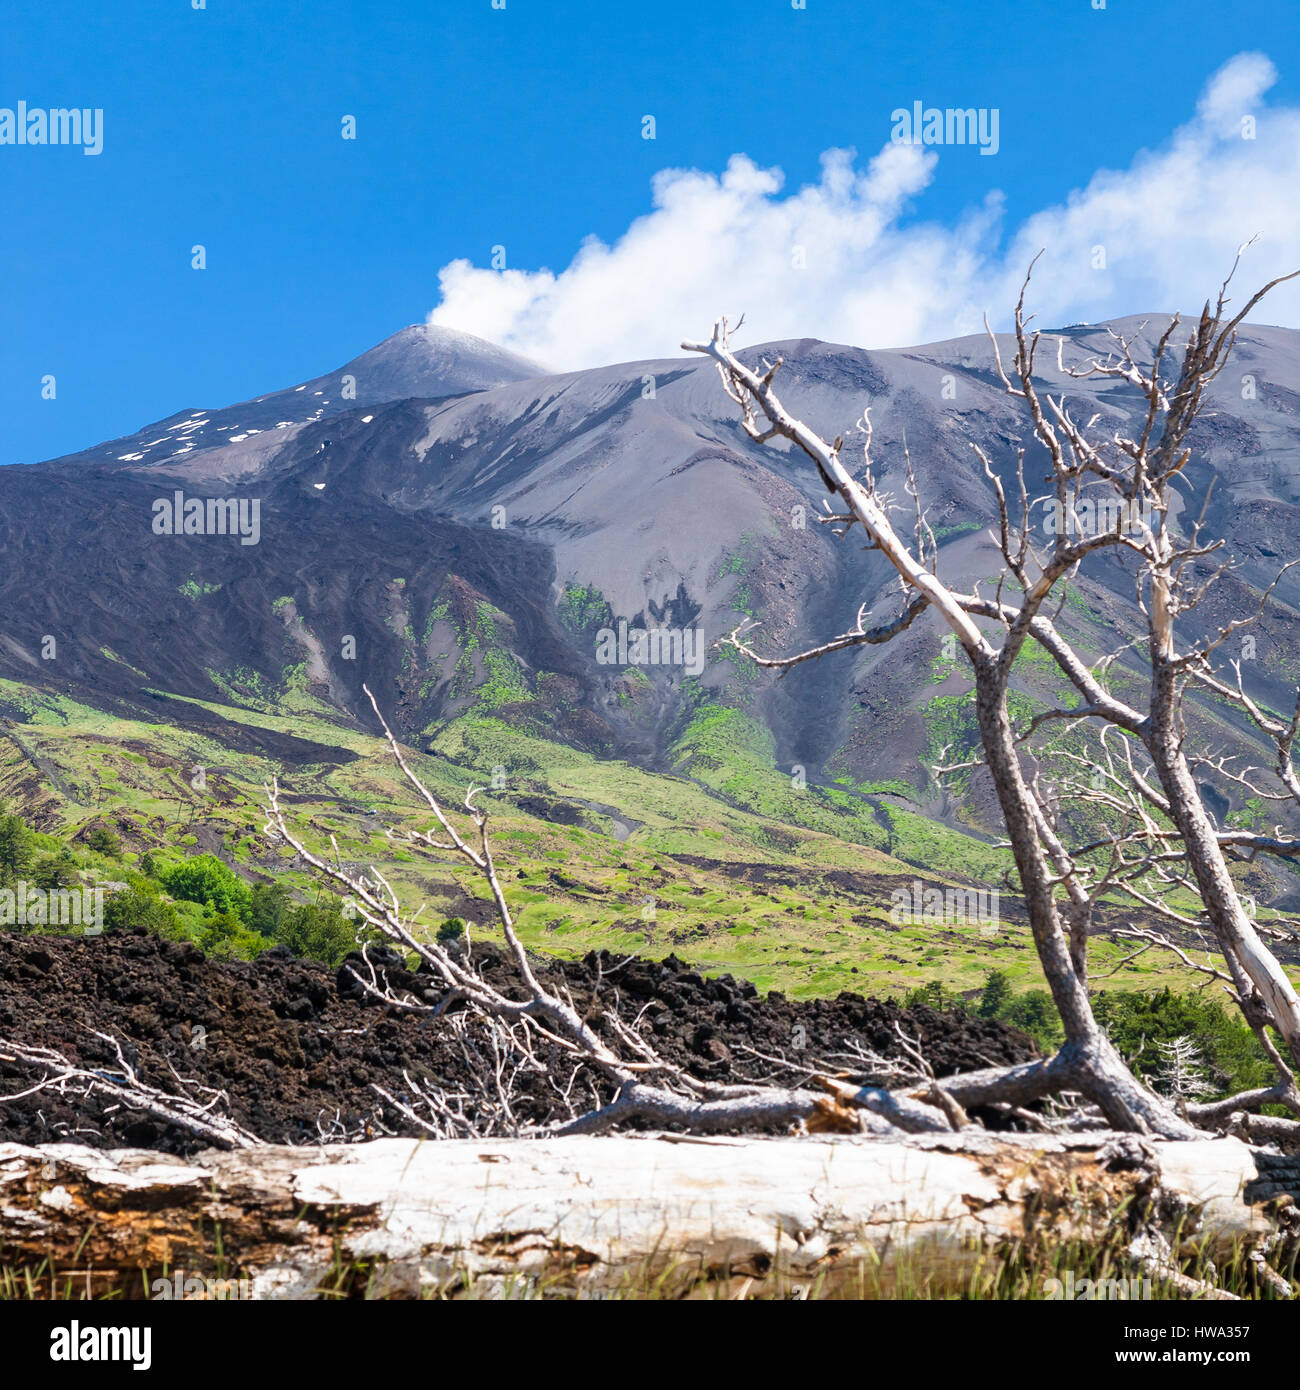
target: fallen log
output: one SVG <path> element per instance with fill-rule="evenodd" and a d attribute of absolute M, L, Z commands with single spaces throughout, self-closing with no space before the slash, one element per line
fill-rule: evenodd
<path fill-rule="evenodd" d="M 244 1277 L 251 1297 L 310 1298 L 343 1271 L 364 1268 L 371 1295 L 417 1296 L 463 1289 L 508 1293 L 517 1287 L 599 1297 L 653 1282 L 669 1296 L 740 1280 L 756 1290 L 887 1293 L 905 1283 L 939 1292 L 962 1289 L 987 1254 L 1035 1241 L 1097 1243 L 1127 1239 L 1139 1218 L 1176 1254 L 1197 1246 L 1215 1255 L 1268 1238 L 1300 1192 L 1300 1160 L 1253 1149 L 1234 1138 L 1168 1143 L 1117 1135 L 999 1135 L 967 1132 L 961 1135 L 710 1139 L 658 1136 L 431 1142 L 386 1139 L 355 1145 L 214 1150 L 185 1159 L 139 1150 L 99 1151 L 76 1145 L 0 1146 L 0 1266 L 37 1265 L 96 1289 L 139 1290 L 170 1273 Z"/>

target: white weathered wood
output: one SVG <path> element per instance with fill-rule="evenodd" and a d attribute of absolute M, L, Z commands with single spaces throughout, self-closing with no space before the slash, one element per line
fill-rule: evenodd
<path fill-rule="evenodd" d="M 1145 1141 L 1143 1166 L 1110 1171 L 1100 1150 L 1112 1136 L 996 1136 L 977 1133 L 870 1138 L 694 1139 L 649 1136 L 436 1142 L 387 1139 L 361 1145 L 206 1152 L 186 1161 L 144 1151 L 0 1145 L 0 1236 L 9 1264 L 50 1257 L 55 1269 L 92 1268 L 104 1275 L 164 1267 L 198 1273 L 214 1269 L 213 1229 L 219 1222 L 226 1269 L 248 1276 L 255 1297 L 308 1297 L 338 1262 L 373 1261 L 375 1291 L 414 1294 L 456 1288 L 472 1277 L 478 1290 L 551 1284 L 595 1296 L 660 1278 L 678 1292 L 705 1278 L 886 1290 L 898 1279 L 960 1289 L 982 1254 L 1020 1239 L 1031 1208 L 1035 1232 L 1070 1240 L 1102 1239 L 1120 1209 L 1153 1180 L 1192 1212 L 1181 1233 L 1218 1245 L 1257 1240 L 1272 1228 L 1267 1212 L 1242 1196 L 1259 1177 L 1254 1151 L 1235 1139 L 1182 1143 Z"/>

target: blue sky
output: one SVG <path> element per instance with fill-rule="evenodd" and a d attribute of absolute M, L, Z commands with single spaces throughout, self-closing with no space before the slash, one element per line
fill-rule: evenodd
<path fill-rule="evenodd" d="M 959 283 L 922 318 L 870 300 L 849 320 L 831 310 L 871 267 L 842 250 L 859 234 L 863 205 L 841 241 L 812 239 L 824 251 L 815 293 L 782 296 L 766 316 L 774 331 L 801 310 L 806 336 L 848 336 L 870 347 L 951 321 L 958 332 L 976 299 L 1003 289 L 984 259 L 1041 209 L 1063 205 L 1101 169 L 1129 170 L 1141 149 L 1159 150 L 1192 115 L 1208 80 L 1237 53 L 1264 53 L 1277 69 L 1271 80 L 1242 79 L 1252 102 L 1283 113 L 1300 106 L 1300 9 L 1290 0 L 1233 8 L 1190 0 L 1111 0 L 1099 11 L 1088 0 L 889 6 L 834 0 L 622 4 L 603 0 L 434 3 L 238 0 L 134 0 L 129 6 L 49 0 L 8 16 L 0 61 L 0 106 L 103 108 L 104 151 L 0 145 L 0 261 L 7 272 L 0 354 L 1 462 L 30 462 L 87 446 L 187 407 L 218 406 L 329 370 L 438 305 L 441 269 L 460 259 L 486 268 L 493 245 L 504 245 L 512 272 L 563 271 L 590 235 L 614 246 L 651 207 L 651 180 L 660 170 L 695 168 L 718 176 L 737 152 L 785 174 L 784 190 L 737 194 L 744 217 L 822 179 L 823 151 L 855 148 L 859 173 L 890 139 L 890 111 L 913 104 L 999 109 L 1000 150 L 947 149 L 905 172 L 882 265 L 897 282 L 897 257 L 926 237 Z M 476 274 L 461 275 L 440 316 L 565 366 L 659 347 L 675 324 L 650 322 L 630 303 L 626 330 L 588 338 L 568 326 L 591 316 L 587 299 L 522 275 L 508 304 Z M 1099 307 L 1119 312 L 1180 306 L 1122 302 L 1122 293 L 1181 293 L 1181 282 L 1110 279 Z M 682 283 L 673 314 L 693 309 L 677 335 L 704 332 L 715 306 L 709 280 Z M 647 273 L 645 251 L 612 262 L 598 292 Z M 1162 252 L 1149 220 L 1127 234 L 1153 264 Z M 1047 306 L 1067 311 L 1079 297 L 1047 286 Z M 760 290 L 727 280 L 727 296 L 763 300 Z M 190 268 L 192 245 L 206 246 L 207 269 Z M 357 140 L 340 138 L 343 115 L 356 116 Z M 41 400 L 44 375 L 56 376 L 56 400 Z M 643 115 L 655 115 L 655 140 L 642 139 Z M 1207 258 L 1236 231 L 1219 226 Z"/>

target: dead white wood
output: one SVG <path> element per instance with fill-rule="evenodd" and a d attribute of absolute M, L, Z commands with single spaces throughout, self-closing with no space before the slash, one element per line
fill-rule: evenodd
<path fill-rule="evenodd" d="M 127 1059 L 120 1040 L 96 1030 L 86 1030 L 113 1048 L 116 1060 L 116 1071 L 80 1067 L 55 1049 L 28 1046 L 0 1037 L 0 1061 L 19 1064 L 37 1074 L 39 1078 L 20 1090 L 0 1095 L 0 1105 L 44 1092 L 77 1098 L 88 1104 L 96 1094 L 128 1111 L 143 1114 L 223 1148 L 251 1148 L 262 1142 L 225 1113 L 229 1100 L 224 1092 L 183 1077 L 172 1068 L 172 1088 L 165 1090 L 144 1081 Z"/>
<path fill-rule="evenodd" d="M 897 1287 L 966 1288 L 979 1260 L 1014 1247 L 1028 1232 L 1057 1241 L 1128 1240 L 1135 1210 L 1156 1212 L 1138 1231 L 1135 1266 L 1159 1250 L 1166 1263 L 1201 1245 L 1220 1257 L 1234 1244 L 1263 1249 L 1280 1234 L 1277 1213 L 1300 1184 L 1300 1161 L 1263 1155 L 1232 1138 L 1171 1143 L 1104 1134 L 999 1136 L 969 1132 L 900 1138 L 706 1139 L 679 1136 L 423 1141 L 387 1139 L 364 1144 L 206 1152 L 188 1160 L 139 1150 L 96 1151 L 76 1145 L 0 1146 L 0 1237 L 10 1264 L 49 1259 L 55 1268 L 91 1269 L 105 1283 L 133 1271 L 169 1268 L 199 1274 L 216 1269 L 218 1226 L 224 1271 L 248 1278 L 256 1297 L 309 1297 L 342 1265 L 367 1262 L 374 1293 L 547 1290 L 602 1296 L 658 1282 L 665 1293 L 688 1292 L 702 1281 L 749 1281 L 750 1292 L 804 1288 L 886 1293 Z"/>

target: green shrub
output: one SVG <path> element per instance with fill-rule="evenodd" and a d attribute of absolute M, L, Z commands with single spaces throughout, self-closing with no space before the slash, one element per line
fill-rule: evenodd
<path fill-rule="evenodd" d="M 54 890 L 71 887 L 78 882 L 76 861 L 71 851 L 66 845 L 55 853 L 39 855 L 31 870 L 32 881 L 37 888 L 44 890 Z"/>
<path fill-rule="evenodd" d="M 199 935 L 198 944 L 205 953 L 217 960 L 251 960 L 269 948 L 273 943 L 247 927 L 236 915 L 228 911 L 215 911 L 207 918 Z"/>
<path fill-rule="evenodd" d="M 452 917 L 444 920 L 438 929 L 436 937 L 439 942 L 445 944 L 463 937 L 465 930 L 465 924 L 462 918 Z"/>
<path fill-rule="evenodd" d="M 983 992 L 976 1012 L 979 1017 L 987 1019 L 998 1019 L 1013 996 L 1009 977 L 1005 972 L 995 969 L 987 976 Z"/>
<path fill-rule="evenodd" d="M 941 1011 L 966 1011 L 968 1006 L 966 1000 L 959 994 L 949 989 L 940 981 L 935 980 L 913 989 L 905 996 L 904 1003 L 907 1008 L 922 1005 Z"/>
<path fill-rule="evenodd" d="M 1011 997 L 998 1018 L 1032 1037 L 1044 1052 L 1054 1051 L 1064 1039 L 1064 1031 L 1052 997 L 1046 989 L 1035 989 Z"/>
<path fill-rule="evenodd" d="M 103 924 L 106 929 L 128 929 L 140 925 L 157 935 L 173 940 L 183 935 L 176 909 L 168 903 L 154 890 L 139 886 L 131 886 L 124 890 L 107 895 L 104 904 Z"/>
<path fill-rule="evenodd" d="M 89 849 L 95 852 L 109 857 L 116 858 L 120 856 L 122 847 L 120 837 L 108 827 L 97 826 L 88 834 L 86 842 Z"/>
<path fill-rule="evenodd" d="M 251 890 L 247 920 L 249 927 L 267 937 L 280 939 L 282 923 L 291 906 L 289 889 L 282 883 L 255 883 Z"/>
<path fill-rule="evenodd" d="M 357 948 L 356 924 L 344 914 L 337 898 L 317 903 L 290 907 L 283 915 L 277 939 L 299 956 L 337 967 L 349 952 Z"/>
<path fill-rule="evenodd" d="M 1101 991 L 1091 999 L 1095 1017 L 1132 1069 L 1151 1083 L 1167 1065 L 1165 1048 L 1179 1038 L 1189 1038 L 1207 1065 L 1207 1088 L 1215 1098 L 1272 1083 L 1272 1069 L 1249 1027 L 1237 1013 L 1213 998 L 1199 993 L 1183 994 L 1166 987 L 1158 992 Z M 1064 1032 L 1050 993 L 1042 988 L 1014 994 L 1004 971 L 990 971 L 976 1011 L 981 1017 L 994 1018 L 1029 1034 L 1048 1053 L 1063 1042 Z M 914 991 L 908 1002 L 932 1002 Z"/>
<path fill-rule="evenodd" d="M 233 913 L 246 923 L 250 911 L 251 895 L 249 888 L 232 870 L 210 853 L 194 856 L 163 870 L 160 881 L 172 896 L 209 907 L 218 913 Z"/>
<path fill-rule="evenodd" d="M 1273 1083 L 1272 1068 L 1249 1027 L 1237 1012 L 1205 994 L 1179 994 L 1167 988 L 1157 992 L 1108 991 L 1093 1001 L 1094 1013 L 1116 1047 L 1139 1075 L 1150 1077 L 1161 1071 L 1164 1061 L 1160 1046 L 1182 1036 L 1192 1039 L 1207 1064 L 1209 1084 L 1217 1097 Z"/>

